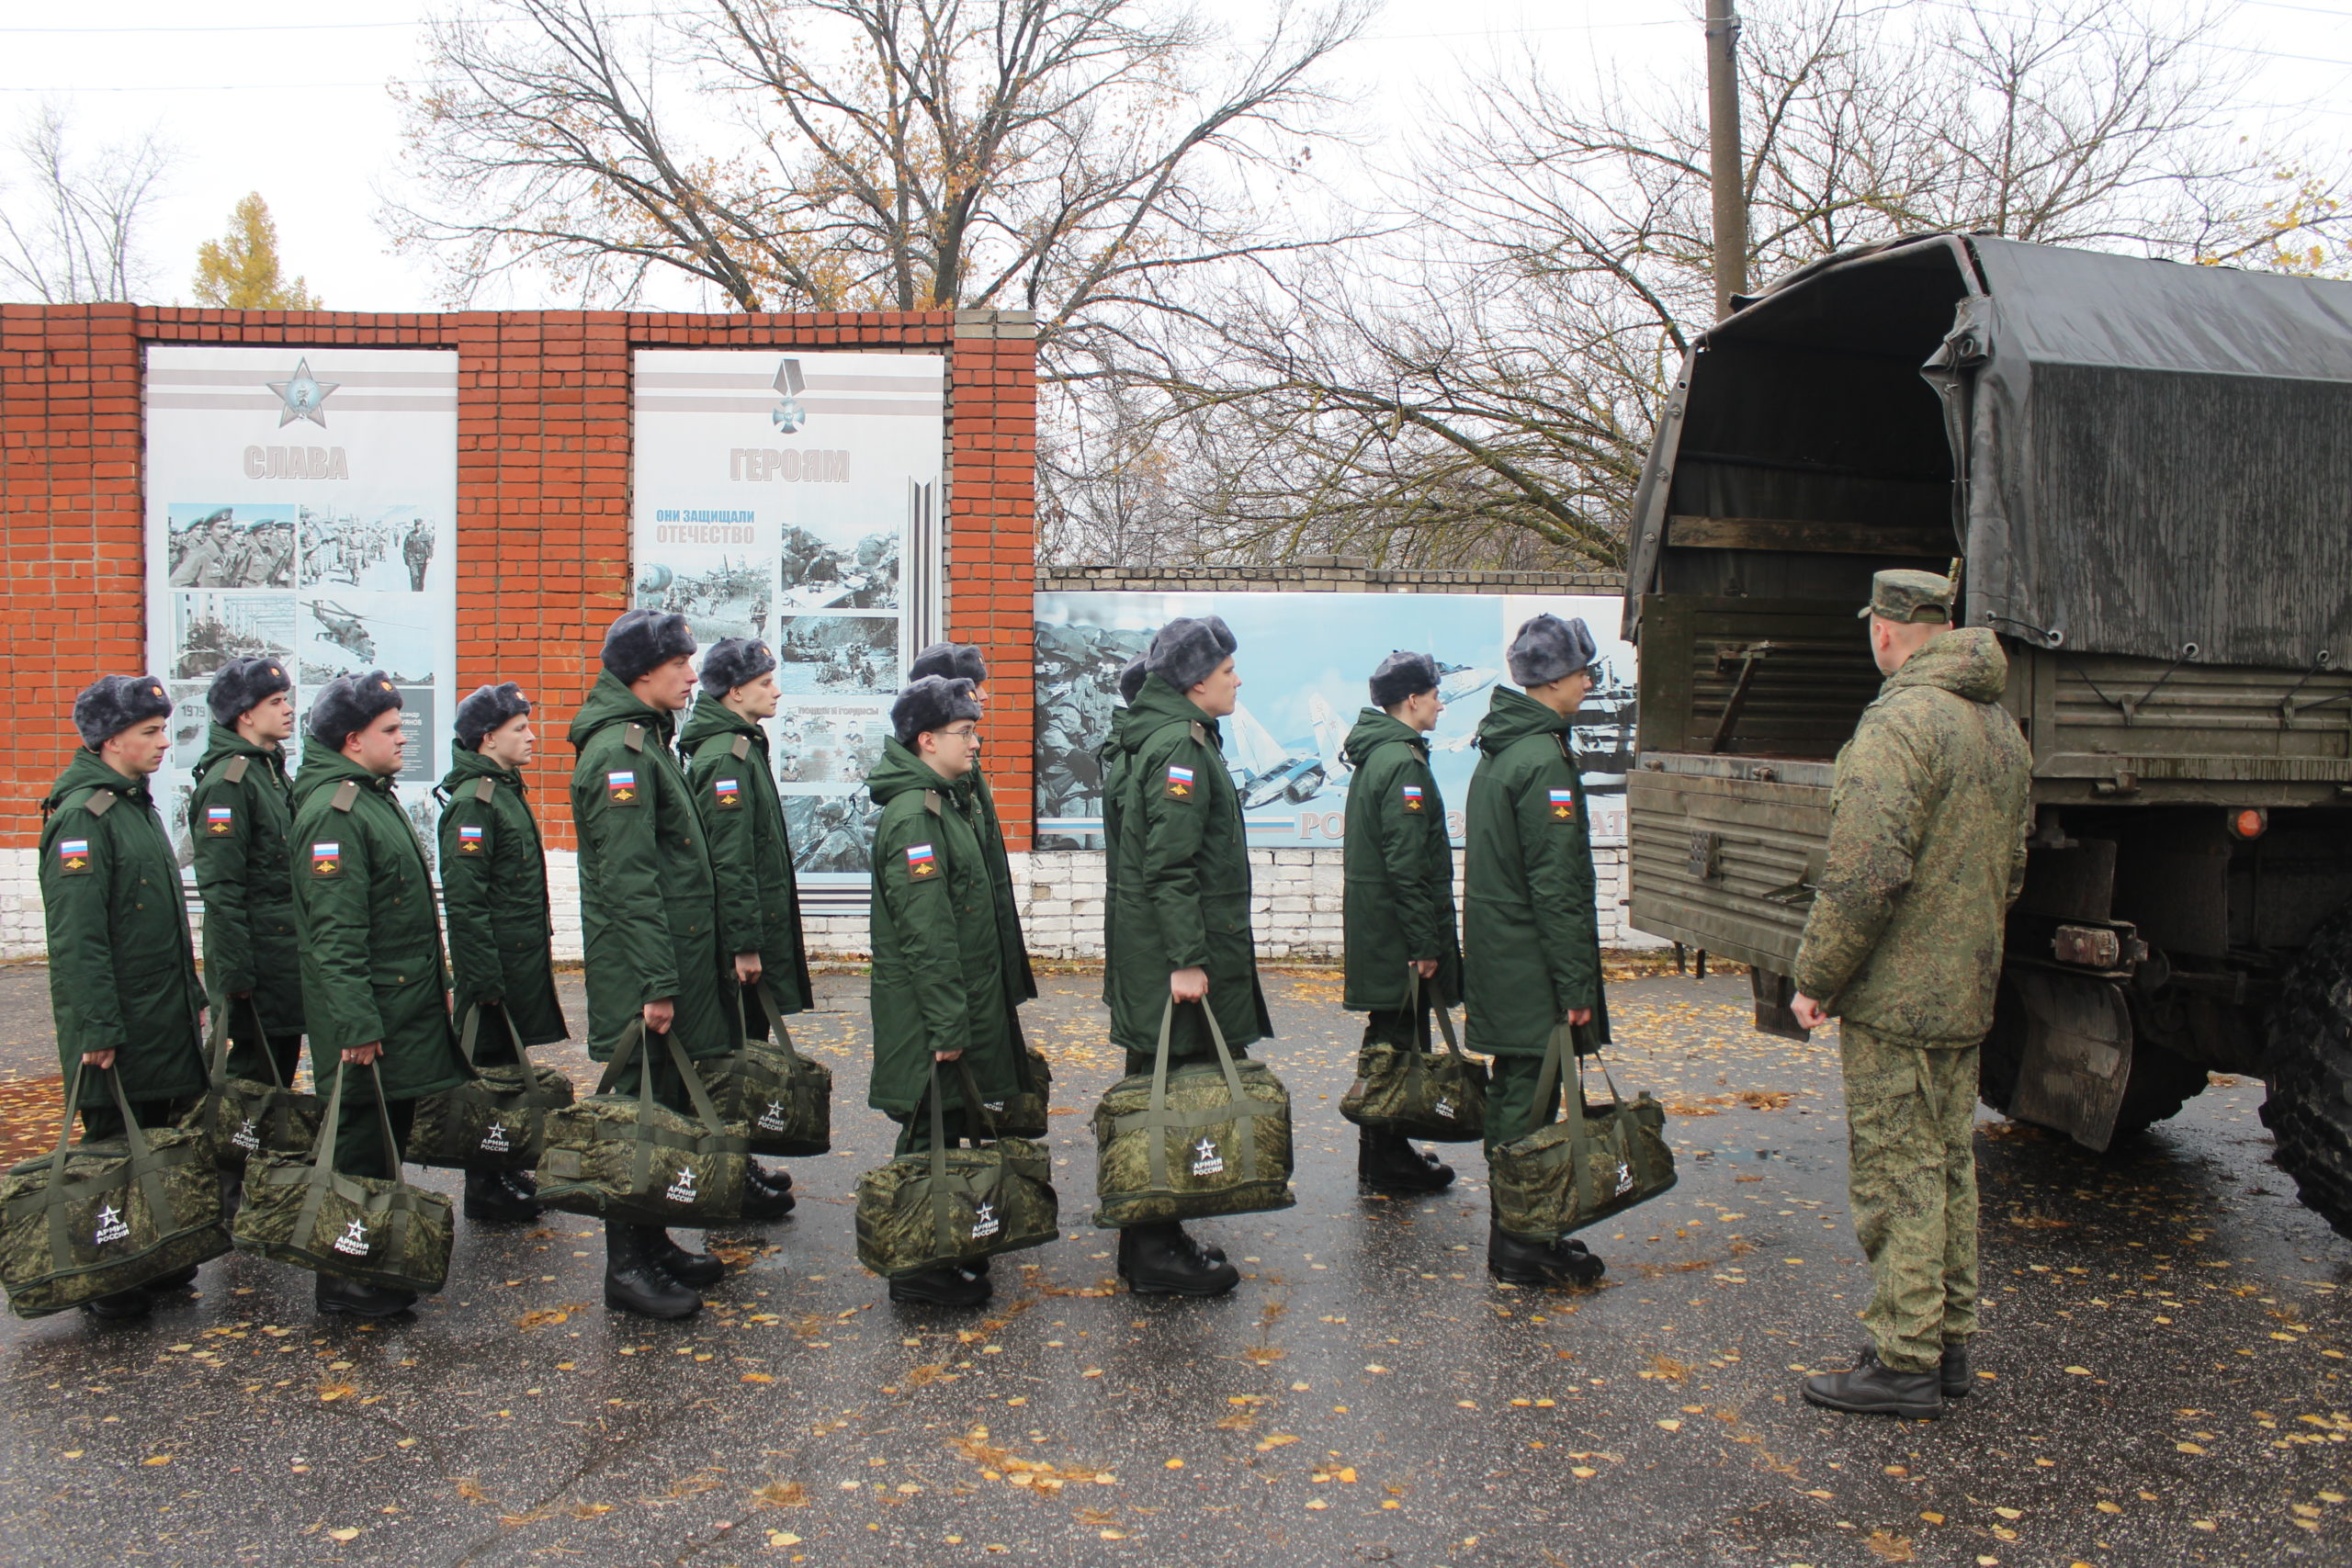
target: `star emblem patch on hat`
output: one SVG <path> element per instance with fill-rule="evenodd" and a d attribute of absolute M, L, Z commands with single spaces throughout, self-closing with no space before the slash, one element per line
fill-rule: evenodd
<path fill-rule="evenodd" d="M 1548 791 L 1550 815 L 1557 821 L 1573 821 L 1576 817 L 1576 804 L 1573 789 L 1555 788 Z"/>
<path fill-rule="evenodd" d="M 230 833 L 233 827 L 233 808 L 226 806 L 209 807 L 207 811 L 207 833 L 215 836 L 222 836 Z"/>
<path fill-rule="evenodd" d="M 936 875 L 938 871 L 933 844 L 927 842 L 909 846 L 906 852 L 909 874 L 910 879 L 924 879 Z"/>
<path fill-rule="evenodd" d="M 625 770 L 609 772 L 607 775 L 608 800 L 619 804 L 632 804 L 638 799 L 634 771 Z"/>
<path fill-rule="evenodd" d="M 1169 796 L 1178 798 L 1189 798 L 1194 792 L 1194 774 L 1192 769 L 1172 764 L 1167 769 L 1166 783 L 1166 792 Z"/>

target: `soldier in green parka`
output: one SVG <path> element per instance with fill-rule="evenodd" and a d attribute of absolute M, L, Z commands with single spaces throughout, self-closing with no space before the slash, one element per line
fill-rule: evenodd
<path fill-rule="evenodd" d="M 1872 1267 L 1874 1292 L 1862 1317 L 1871 1341 L 1852 1369 L 1813 1375 L 1802 1386 L 1807 1402 L 1840 1412 L 1930 1418 L 1970 1391 L 1978 1298 L 1978 1201 L 1973 1137 L 1980 1041 L 1991 1027 L 2008 908 L 2023 888 L 2030 818 L 2030 750 L 2001 701 L 2008 662 L 1992 630 L 1951 626 L 1956 585 L 1940 574 L 1895 569 L 1876 573 L 1865 615 L 1874 660 L 1886 680 L 1837 760 L 1826 856 L 1793 968 L 1795 1021 L 1809 1030 L 1837 1015 L 1849 1134 L 1849 1199 L 1859 1241 Z"/>
<path fill-rule="evenodd" d="M 1015 995 L 1007 979 L 999 911 L 977 804 L 968 788 L 981 711 L 969 681 L 933 676 L 911 682 L 892 705 L 893 737 L 866 785 L 881 808 L 872 858 L 870 999 L 876 1055 L 868 1102 L 899 1122 L 899 1154 L 931 1147 L 927 1095 L 934 1063 L 961 1063 L 964 1071 L 939 1077 L 945 1133 L 951 1141 L 984 1135 L 965 1100 L 964 1072 L 986 1102 L 1014 1092 L 1022 1043 Z M 989 1298 L 985 1265 L 967 1268 L 946 1266 L 891 1280 L 889 1295 L 899 1302 L 975 1307 Z"/>
<path fill-rule="evenodd" d="M 542 838 L 527 798 L 526 767 L 537 751 L 530 704 L 515 682 L 481 685 L 458 705 L 452 765 L 435 793 L 442 807 L 437 833 L 453 981 L 453 1014 L 461 1036 L 470 1019 L 475 1067 L 513 1066 L 517 1038 L 526 1048 L 569 1039 L 551 969 L 553 932 Z M 535 1179 L 528 1171 L 467 1170 L 463 1207 L 469 1221 L 523 1224 L 538 1217 Z"/>
<path fill-rule="evenodd" d="M 292 829 L 294 902 L 314 1083 L 323 1097 L 346 1072 L 335 1136 L 335 1168 L 346 1175 L 396 1179 L 418 1099 L 456 1087 L 468 1077 L 452 1033 L 442 937 L 424 851 L 393 786 L 406 756 L 401 695 L 387 673 L 339 676 L 320 690 L 308 716 Z M 321 1273 L 315 1292 L 319 1310 L 370 1317 L 390 1316 L 413 1305 L 414 1293 Z M 385 1150 L 378 1111 L 378 1084 L 397 1147 Z"/>
<path fill-rule="evenodd" d="M 86 1141 L 119 1138 L 123 1122 L 101 1073 L 111 1070 L 141 1126 L 164 1125 L 177 1119 L 205 1086 L 201 1044 L 203 995 L 198 981 L 176 859 L 153 803 L 148 782 L 168 756 L 170 701 L 161 682 L 148 676 L 102 677 L 78 695 L 72 715 L 83 745 L 44 800 L 39 874 L 45 914 L 52 1011 L 62 1072 L 70 1086 L 77 1065 L 87 1064 L 78 1107 Z M 90 1316 L 113 1321 L 144 1314 L 155 1292 L 182 1288 L 196 1277 L 193 1269 L 85 1303 Z"/>
<path fill-rule="evenodd" d="M 1368 682 L 1374 705 L 1362 710 L 1341 750 L 1351 766 L 1343 840 L 1345 1008 L 1369 1013 L 1363 1043 L 1428 1050 L 1431 1008 L 1452 1007 L 1461 995 L 1460 953 L 1456 932 L 1453 857 L 1444 804 L 1429 763 L 1428 736 L 1443 712 L 1437 662 L 1427 654 L 1399 650 L 1382 661 Z M 1442 1190 L 1453 1181 L 1454 1171 L 1400 1134 L 1366 1126 L 1359 1129 L 1359 1179 L 1378 1190 L 1413 1194 Z"/>
<path fill-rule="evenodd" d="M 1116 802 L 1106 802 L 1106 819 L 1115 813 L 1118 837 L 1105 919 L 1106 976 L 1113 1042 L 1126 1050 L 1129 1073 L 1150 1070 L 1163 1019 L 1173 1002 L 1170 1060 L 1210 1055 L 1214 1052 L 1203 1010 L 1213 1009 L 1227 1043 L 1237 1055 L 1272 1031 L 1256 972 L 1246 835 L 1238 795 L 1223 757 L 1219 722 L 1239 705 L 1234 636 L 1220 618 L 1173 620 L 1159 631 L 1146 657 L 1146 672 L 1120 731 L 1123 752 Z M 1238 1269 L 1172 1223 L 1126 1227 L 1121 1234 L 1119 1267 L 1136 1293 L 1220 1294 L 1238 1284 Z"/>
<path fill-rule="evenodd" d="M 283 747 L 295 727 L 290 677 L 282 660 L 249 656 L 232 660 L 218 672 L 207 694 L 211 721 L 206 750 L 196 768 L 188 814 L 196 882 L 203 905 L 202 941 L 209 1002 L 225 1012 L 231 1044 L 227 1065 L 231 1076 L 255 1081 L 290 1083 L 300 1062 L 304 1022 L 288 856 L 293 799 Z"/>
<path fill-rule="evenodd" d="M 687 779 L 672 749 L 674 724 L 695 685 L 691 658 L 697 649 L 684 615 L 640 609 L 625 612 L 607 631 L 600 655 L 603 670 L 569 728 L 577 755 L 570 792 L 578 840 L 591 1056 L 607 1062 L 631 1024 L 643 1023 L 645 1044 L 617 1087 L 634 1090 L 639 1071 L 652 1071 L 657 1099 L 690 1116 L 693 1103 L 662 1041 L 673 1036 L 690 1059 L 721 1055 L 741 1047 L 737 967 L 720 949 L 715 869 Z M 608 1222 L 605 1296 L 608 1306 L 659 1318 L 684 1317 L 700 1309 L 698 1290 L 723 1278 L 724 1265 L 712 1254 L 688 1252 L 661 1227 Z"/>
<path fill-rule="evenodd" d="M 1123 705 L 1112 715 L 1109 734 L 1096 753 L 1101 789 L 1102 832 L 1104 850 L 1104 949 L 1107 953 L 1112 948 L 1118 899 L 1119 826 L 1117 812 L 1126 761 L 1126 727 L 1146 675 L 1145 654 L 1136 654 L 1122 670 L 1116 681 Z M 1106 963 L 1101 992 L 1104 1006 L 1111 1005 L 1113 988 L 1112 973 Z"/>
<path fill-rule="evenodd" d="M 1558 1107 L 1534 1104 L 1540 1067 L 1555 1029 L 1568 1030 L 1576 1055 L 1589 1054 L 1610 1039 L 1600 961 L 1595 876 L 1580 772 L 1568 742 L 1571 721 L 1589 687 L 1597 647 L 1586 624 L 1546 614 L 1523 623 L 1508 651 L 1508 669 L 1523 692 L 1498 684 L 1476 735 L 1479 754 L 1466 801 L 1464 937 L 1466 1046 L 1492 1057 L 1486 1141 L 1489 1152 L 1555 1120 Z M 1514 1284 L 1590 1284 L 1603 1272 L 1602 1263 L 1576 1240 L 1510 1235 L 1490 1221 L 1487 1267 L 1495 1277 Z M 1575 1092 L 1573 1071 L 1564 1074 L 1567 1092 Z"/>
<path fill-rule="evenodd" d="M 741 988 L 745 1032 L 756 1039 L 769 1037 L 769 1020 L 752 987 L 763 987 L 783 1014 L 799 1013 L 812 1004 L 812 990 L 800 921 L 794 859 L 763 721 L 775 715 L 781 697 L 774 677 L 777 660 L 764 641 L 727 637 L 703 652 L 699 695 L 684 725 L 679 744 L 714 865 L 721 950 L 732 954 Z M 782 1219 L 795 1207 L 789 1173 L 766 1168 L 749 1161 L 747 1218 Z"/>
<path fill-rule="evenodd" d="M 993 795 L 979 760 L 984 736 L 977 744 L 967 783 L 977 810 L 975 822 L 982 836 L 982 846 L 998 909 L 998 928 L 1005 948 L 1006 976 L 1016 1003 L 1036 999 L 1038 992 L 1021 928 L 1010 860 Z M 988 669 L 984 654 L 978 646 L 943 641 L 930 645 L 919 653 L 910 669 L 910 681 L 929 677 L 968 680 L 972 684 L 972 698 L 985 712 L 989 702 Z"/>

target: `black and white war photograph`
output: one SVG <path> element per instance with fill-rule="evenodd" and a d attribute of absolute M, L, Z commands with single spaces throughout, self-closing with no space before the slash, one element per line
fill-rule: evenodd
<path fill-rule="evenodd" d="M 435 522 L 423 508 L 409 503 L 357 510 L 304 507 L 300 508 L 301 586 L 392 592 L 424 592 L 429 582 L 439 585 L 435 573 L 438 544 Z"/>
<path fill-rule="evenodd" d="M 895 610 L 900 606 L 901 533 L 896 525 L 861 533 L 851 527 L 820 534 L 800 525 L 785 528 L 780 555 L 781 607 L 786 611 L 820 610 Z"/>
<path fill-rule="evenodd" d="M 773 645 L 779 662 L 776 676 L 779 688 L 786 693 L 834 695 L 885 694 L 896 690 L 900 675 L 899 619 L 897 615 L 798 615 L 781 618 Z"/>
<path fill-rule="evenodd" d="M 420 603 L 401 594 L 373 592 L 321 593 L 306 592 L 296 596 L 299 612 L 296 679 L 302 687 L 317 686 L 342 673 L 358 673 L 381 668 L 401 686 L 431 686 L 438 634 Z"/>
<path fill-rule="evenodd" d="M 881 813 L 861 784 L 844 792 L 834 787 L 816 791 L 783 786 L 782 805 L 797 873 L 803 874 L 842 874 L 868 873 L 874 824 Z"/>
<path fill-rule="evenodd" d="M 751 557 L 721 556 L 707 564 L 656 561 L 641 563 L 636 570 L 636 604 L 639 608 L 685 615 L 696 642 L 705 646 L 727 637 L 766 638 L 775 581 L 767 569 Z"/>
<path fill-rule="evenodd" d="M 891 733 L 887 706 L 869 702 L 830 703 L 820 701 L 797 704 L 780 710 L 770 728 L 778 784 L 826 784 L 837 788 L 862 784 L 879 761 Z"/>
<path fill-rule="evenodd" d="M 208 679 L 232 660 L 252 656 L 290 658 L 297 633 L 293 602 L 284 593 L 220 592 L 175 592 L 170 595 L 172 613 L 172 668 L 164 675 L 174 682 Z"/>
<path fill-rule="evenodd" d="M 297 507 L 282 504 L 211 505 L 174 503 L 166 509 L 167 581 L 171 587 L 191 589 L 256 589 L 290 587 L 294 584 Z"/>

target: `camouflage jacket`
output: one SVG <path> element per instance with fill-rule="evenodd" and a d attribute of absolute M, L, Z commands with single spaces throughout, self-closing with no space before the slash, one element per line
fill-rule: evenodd
<path fill-rule="evenodd" d="M 2005 912 L 2022 886 L 2030 818 L 2030 752 L 2012 717 L 1997 705 L 2007 681 L 2007 660 L 1991 631 L 1970 627 L 1932 639 L 1885 682 L 1837 761 L 1827 857 L 1794 968 L 1796 988 L 1831 1012 L 1891 1037 L 1919 1044 L 1970 1045 L 1988 1032 L 2002 957 Z"/>

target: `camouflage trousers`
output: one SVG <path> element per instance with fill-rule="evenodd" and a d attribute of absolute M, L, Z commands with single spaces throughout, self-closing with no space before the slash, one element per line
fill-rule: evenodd
<path fill-rule="evenodd" d="M 1976 1330 L 1978 1197 L 1972 1136 L 1980 1052 L 1975 1045 L 1920 1047 L 1892 1041 L 1849 1021 L 1840 1021 L 1840 1043 L 1849 1136 L 1849 1199 L 1858 1241 L 1872 1267 L 1874 1290 L 1863 1318 L 1883 1365 L 1909 1373 L 1937 1370 L 1944 1343 L 1967 1340 Z"/>

